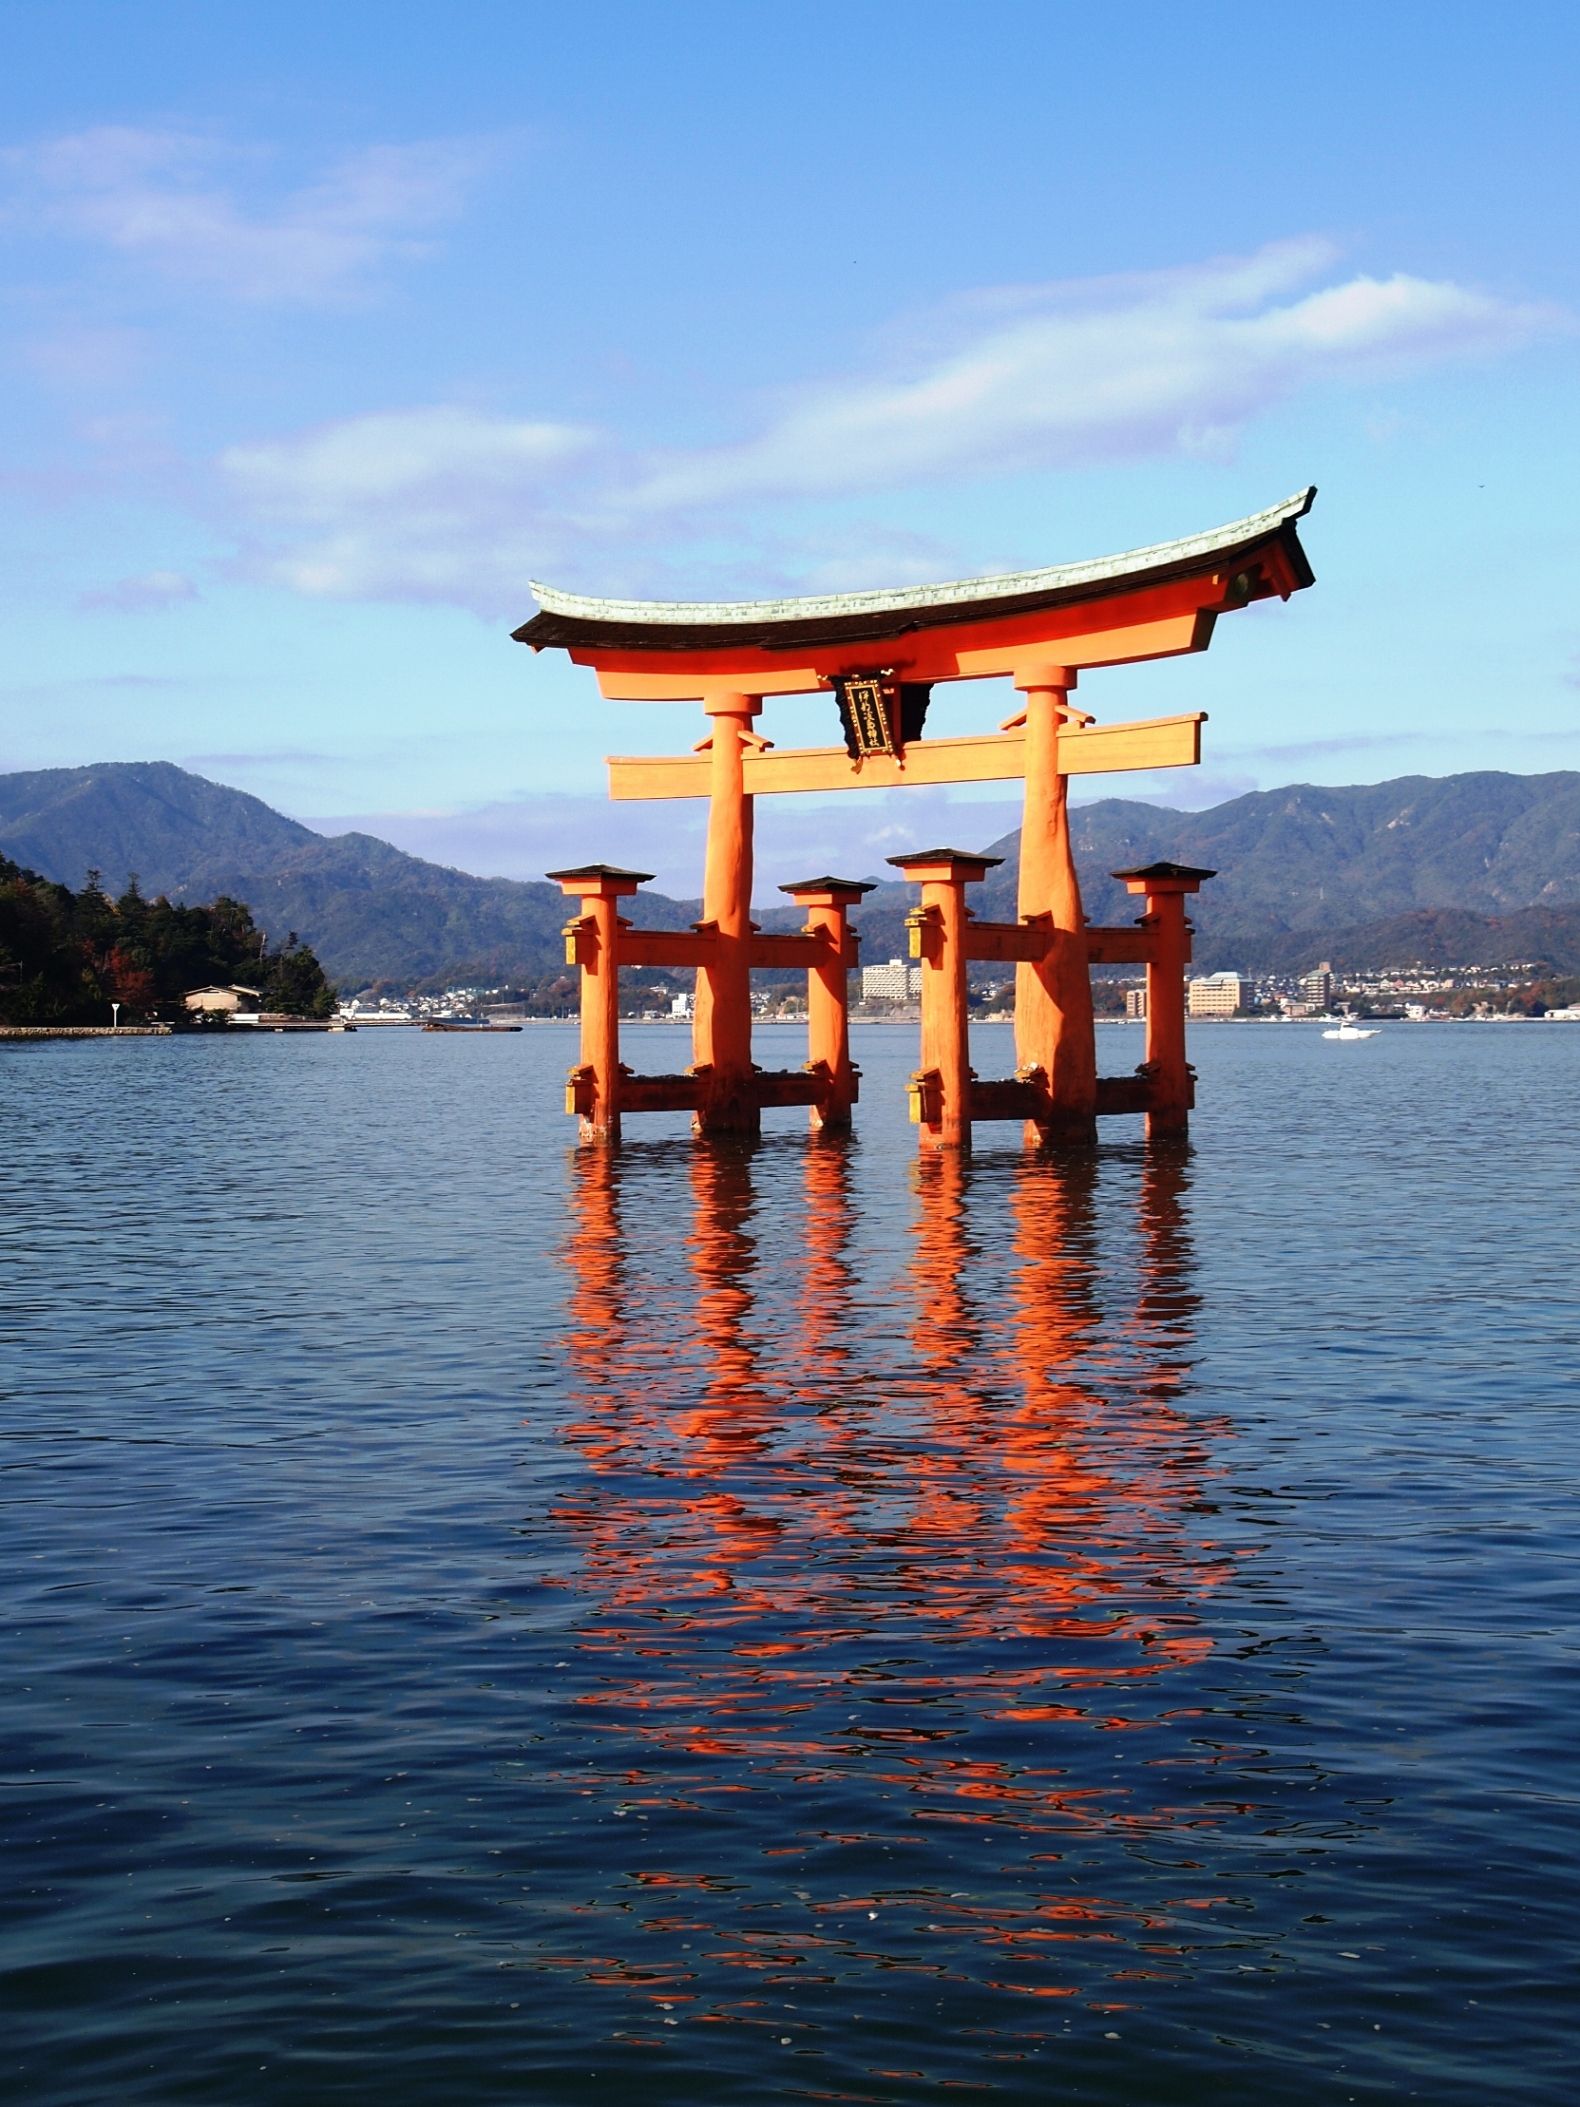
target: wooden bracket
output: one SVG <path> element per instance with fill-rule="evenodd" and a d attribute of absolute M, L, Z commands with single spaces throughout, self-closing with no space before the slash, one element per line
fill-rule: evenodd
<path fill-rule="evenodd" d="M 943 919 L 941 911 L 936 904 L 913 907 L 907 914 L 906 920 L 909 942 L 909 955 L 914 959 L 935 961 L 939 958 L 943 937 Z"/>
<path fill-rule="evenodd" d="M 598 952 L 597 926 L 595 917 L 589 914 L 570 920 L 563 927 L 566 964 L 572 966 L 588 966 L 596 963 Z"/>
<path fill-rule="evenodd" d="M 936 1067 L 912 1073 L 908 1083 L 909 1114 L 911 1123 L 926 1126 L 936 1126 L 942 1117 L 942 1079 Z"/>
<path fill-rule="evenodd" d="M 592 1118 L 596 1101 L 595 1070 L 589 1065 L 579 1065 L 571 1068 L 567 1076 L 565 1096 L 565 1110 L 568 1115 Z"/>

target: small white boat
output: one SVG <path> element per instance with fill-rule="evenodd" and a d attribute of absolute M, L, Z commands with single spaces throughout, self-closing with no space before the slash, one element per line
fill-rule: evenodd
<path fill-rule="evenodd" d="M 1350 1022 L 1345 1022 L 1337 1027 L 1325 1030 L 1322 1035 L 1325 1040 L 1354 1041 L 1366 1040 L 1378 1035 L 1377 1028 L 1364 1029 Z"/>

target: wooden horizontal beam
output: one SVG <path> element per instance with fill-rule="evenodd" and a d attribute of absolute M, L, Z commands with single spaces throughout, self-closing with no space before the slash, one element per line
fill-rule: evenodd
<path fill-rule="evenodd" d="M 660 931 L 620 927 L 618 964 L 623 967 L 698 968 L 712 960 L 717 934 L 710 923 L 691 931 Z M 972 921 L 965 924 L 966 954 L 970 961 L 1004 963 L 1041 960 L 1047 952 L 1051 925 L 1045 919 L 1015 924 Z M 827 940 L 821 933 L 755 933 L 750 940 L 749 962 L 752 969 L 812 969 L 827 956 Z M 1089 925 L 1083 933 L 1090 965 L 1147 964 L 1152 956 L 1153 932 L 1142 924 L 1111 926 Z M 590 963 L 596 952 L 596 938 L 589 919 L 566 926 L 567 956 L 570 963 Z M 851 943 L 847 966 L 856 963 L 856 944 Z"/>
<path fill-rule="evenodd" d="M 699 968 L 713 961 L 718 941 L 715 925 L 705 924 L 692 931 L 660 931 L 622 927 L 619 935 L 618 964 L 623 967 Z M 827 938 L 819 932 L 754 933 L 749 942 L 749 966 L 753 969 L 811 969 L 823 963 L 830 952 Z M 849 963 L 855 963 L 855 947 L 852 943 Z"/>
<path fill-rule="evenodd" d="M 620 966 L 693 968 L 708 964 L 716 951 L 717 933 L 711 926 L 706 929 L 691 931 L 661 931 L 621 928 L 618 940 L 618 962 Z"/>
<path fill-rule="evenodd" d="M 1035 920 L 1016 924 L 979 922 L 969 919 L 964 924 L 965 956 L 972 962 L 1038 962 L 1045 958 L 1050 948 L 1053 932 L 1051 917 L 1043 916 Z"/>
<path fill-rule="evenodd" d="M 973 1121 L 1025 1119 L 1032 1120 L 1045 1117 L 1050 1106 L 1046 1090 L 1034 1082 L 1019 1079 L 973 1080 L 970 1087 L 970 1116 Z M 1096 1111 L 1101 1115 L 1145 1114 L 1151 1107 L 1153 1087 L 1151 1078 L 1139 1072 L 1130 1076 L 1098 1078 Z"/>
<path fill-rule="evenodd" d="M 1108 630 L 1060 634 L 1050 625 L 1036 634 L 1035 643 L 1046 658 L 1079 670 L 1197 652 L 1206 649 L 1213 633 L 1216 613 L 1194 608 L 1150 620 L 1118 625 Z M 973 678 L 1009 675 L 1018 679 L 1036 658 L 1029 635 L 1025 642 L 993 639 L 974 649 L 962 645 L 951 654 L 954 677 Z"/>
<path fill-rule="evenodd" d="M 1096 1110 L 1099 1115 L 1145 1113 L 1151 1109 L 1152 1085 L 1150 1078 L 1138 1073 L 1130 1076 L 1098 1078 L 1096 1086 L 1097 1095 Z"/>
<path fill-rule="evenodd" d="M 828 1090 L 828 1078 L 826 1072 L 809 1069 L 801 1071 L 755 1071 L 750 1078 L 751 1093 L 758 1105 L 763 1108 L 809 1106 L 818 1104 Z"/>
<path fill-rule="evenodd" d="M 1147 964 L 1151 961 L 1153 947 L 1153 931 L 1139 925 L 1105 927 L 1089 925 L 1084 932 L 1089 964 L 1095 965 Z"/>
<path fill-rule="evenodd" d="M 1045 1115 L 1048 1104 L 1047 1094 L 1032 1083 L 1014 1079 L 985 1081 L 974 1079 L 970 1085 L 969 1116 L 973 1121 L 1006 1120 L 1026 1120 Z"/>
<path fill-rule="evenodd" d="M 1147 1113 L 1155 1107 L 1155 1078 L 1139 1069 L 1130 1076 L 1097 1078 L 1097 1111 L 1100 1115 Z M 1187 1109 L 1193 1109 L 1195 1104 L 1194 1075 L 1187 1075 Z"/>
<path fill-rule="evenodd" d="M 694 1111 L 701 1107 L 709 1079 L 702 1074 L 650 1075 L 623 1073 L 619 1085 L 619 1105 L 622 1113 Z M 799 1071 L 753 1071 L 748 1081 L 749 1094 L 761 1108 L 812 1106 L 820 1102 L 830 1086 L 827 1071 L 818 1066 Z M 572 1087 L 585 1071 L 572 1071 Z"/>
<path fill-rule="evenodd" d="M 900 759 L 880 755 L 853 762 L 843 747 L 785 750 L 744 756 L 743 789 L 750 795 L 880 789 L 1022 779 L 1025 772 L 1025 736 L 1020 731 L 914 742 Z M 1145 770 L 1198 764 L 1203 713 L 1111 725 L 1094 725 L 1059 734 L 1058 766 L 1065 775 Z M 609 758 L 610 797 L 619 802 L 706 797 L 711 786 L 708 756 Z"/>
<path fill-rule="evenodd" d="M 938 626 L 900 626 L 896 631 L 820 643 L 811 639 L 741 642 L 669 652 L 638 645 L 568 642 L 571 660 L 596 669 L 601 692 L 609 699 L 641 701 L 698 700 L 713 691 L 740 692 L 759 696 L 824 692 L 832 680 L 884 665 L 901 681 L 935 682 L 1009 675 L 1016 679 L 1042 661 L 1082 670 L 1206 650 L 1218 613 L 1235 598 L 1227 575 L 1213 571 L 1093 601 Z"/>
<path fill-rule="evenodd" d="M 813 968 L 829 958 L 830 947 L 822 933 L 754 934 L 749 943 L 749 964 L 751 968 Z"/>
<path fill-rule="evenodd" d="M 622 1112 L 696 1111 L 700 1107 L 705 1086 L 704 1078 L 693 1075 L 643 1075 L 623 1074 L 619 1086 L 619 1104 Z"/>

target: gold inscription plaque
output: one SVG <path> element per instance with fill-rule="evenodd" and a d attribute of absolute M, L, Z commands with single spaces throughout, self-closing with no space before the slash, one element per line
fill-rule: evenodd
<path fill-rule="evenodd" d="M 895 719 L 896 691 L 879 678 L 850 678 L 844 684 L 844 698 L 850 726 L 859 758 L 877 755 L 897 756 Z"/>

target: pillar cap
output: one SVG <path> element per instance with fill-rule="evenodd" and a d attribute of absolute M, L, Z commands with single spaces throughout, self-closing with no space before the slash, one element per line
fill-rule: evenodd
<path fill-rule="evenodd" d="M 1205 881 L 1218 875 L 1214 870 L 1188 866 L 1170 861 L 1159 861 L 1145 866 L 1115 871 L 1111 875 L 1115 878 L 1124 881 L 1134 890 L 1143 889 L 1194 892 Z"/>
<path fill-rule="evenodd" d="M 603 894 L 618 896 L 634 893 L 642 883 L 651 881 L 653 875 L 600 863 L 590 863 L 582 866 L 546 873 L 548 879 L 559 884 L 566 893 Z"/>
<path fill-rule="evenodd" d="M 778 889 L 794 899 L 806 894 L 828 893 L 859 897 L 875 889 L 875 881 L 857 881 L 830 875 L 817 877 L 780 885 Z"/>
<path fill-rule="evenodd" d="M 1003 864 L 1004 858 L 947 847 L 940 847 L 887 858 L 889 863 L 903 872 L 908 879 L 919 882 L 931 877 L 940 877 L 974 882 L 983 878 L 988 870 Z"/>

